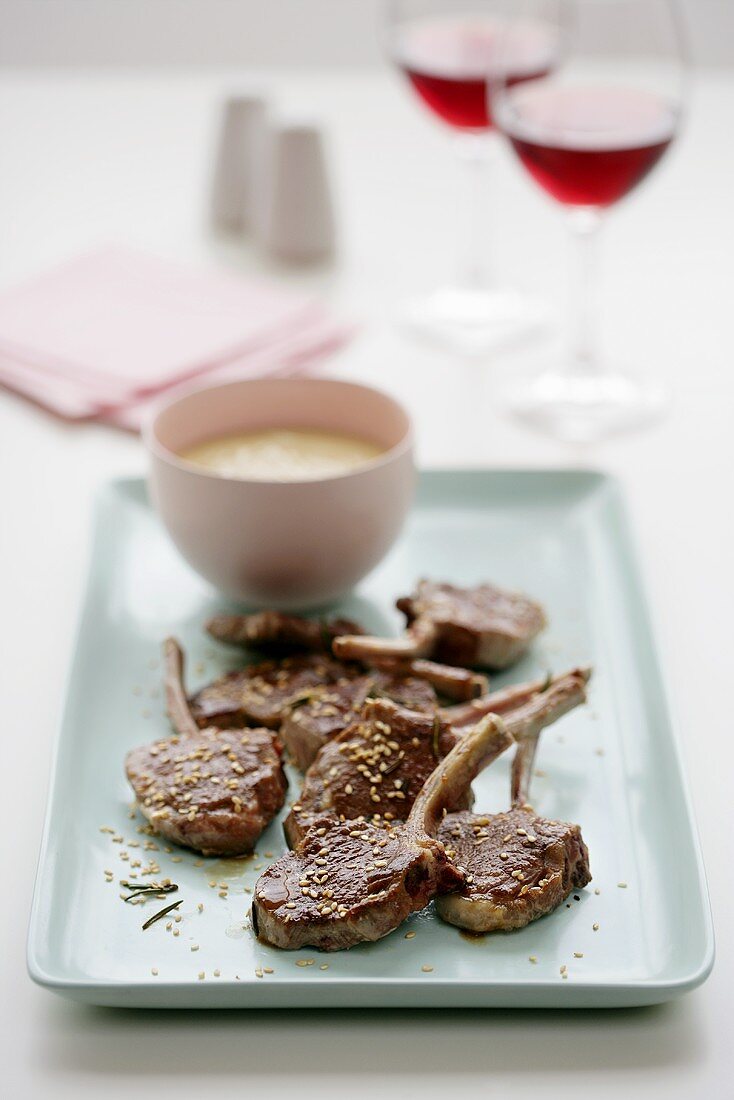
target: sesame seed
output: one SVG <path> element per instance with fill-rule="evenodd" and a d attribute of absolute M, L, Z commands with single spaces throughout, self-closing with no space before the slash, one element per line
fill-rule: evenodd
<path fill-rule="evenodd" d="M 594 890 L 594 894 L 598 896 L 601 893 L 600 889 L 597 888 Z"/>
<path fill-rule="evenodd" d="M 152 968 L 151 969 L 151 974 L 154 976 L 158 976 L 158 972 L 159 974 L 158 968 L 154 967 Z"/>
<path fill-rule="evenodd" d="M 622 889 L 626 889 L 627 887 L 627 883 L 623 881 L 621 881 L 617 883 L 618 888 Z"/>
<path fill-rule="evenodd" d="M 199 912 L 202 912 L 204 908 L 204 904 L 200 902 L 200 903 L 197 904 L 197 908 Z"/>
<path fill-rule="evenodd" d="M 537 964 L 537 957 L 533 955 L 529 955 L 529 962 L 533 964 Z"/>
<path fill-rule="evenodd" d="M 415 937 L 417 932 L 413 931 L 408 931 L 405 935 L 404 939 L 411 939 Z"/>
<path fill-rule="evenodd" d="M 270 967 L 263 967 L 263 972 L 267 974 L 272 974 L 274 973 L 274 969 Z"/>
<path fill-rule="evenodd" d="M 579 952 L 573 952 L 574 958 L 578 958 L 579 959 L 584 957 L 583 953 Z"/>
<path fill-rule="evenodd" d="M 328 965 L 330 964 L 324 963 L 320 965 L 320 970 L 322 970 L 323 971 L 328 969 Z"/>
<path fill-rule="evenodd" d="M 423 965 L 421 969 L 422 969 L 422 972 L 427 973 L 433 972 L 433 967 L 429 965 Z"/>
<path fill-rule="evenodd" d="M 191 952 L 195 952 L 199 950 L 199 945 L 197 944 L 192 944 L 190 948 Z"/>
<path fill-rule="evenodd" d="M 599 923 L 595 923 L 592 925 L 593 931 L 598 931 L 600 927 Z"/>
<path fill-rule="evenodd" d="M 198 974 L 198 980 L 203 981 L 205 978 L 205 971 L 200 971 Z"/>
<path fill-rule="evenodd" d="M 220 978 L 221 973 L 220 969 L 216 968 L 213 972 L 213 976 L 218 978 L 219 976 Z"/>
<path fill-rule="evenodd" d="M 296 965 L 300 967 L 308 967 L 313 965 L 315 961 L 314 959 L 296 959 Z"/>

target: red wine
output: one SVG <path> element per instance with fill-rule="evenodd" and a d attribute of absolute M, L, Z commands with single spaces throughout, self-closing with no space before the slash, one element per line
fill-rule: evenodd
<path fill-rule="evenodd" d="M 676 111 L 661 98 L 647 91 L 609 87 L 528 87 L 509 92 L 500 109 L 500 123 L 525 167 L 539 184 L 560 203 L 578 206 L 605 207 L 619 200 L 646 176 L 666 151 L 675 133 L 677 122 Z"/>
<path fill-rule="evenodd" d="M 504 25 L 498 20 L 480 16 L 414 19 L 399 26 L 396 32 L 396 59 L 425 104 L 446 123 L 462 130 L 481 131 L 492 127 L 488 88 L 489 82 L 501 75 L 511 84 L 548 75 L 554 55 L 554 40 L 545 26 L 527 21 Z"/>

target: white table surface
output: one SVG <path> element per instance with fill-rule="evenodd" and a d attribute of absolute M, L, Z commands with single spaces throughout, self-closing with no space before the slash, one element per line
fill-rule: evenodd
<path fill-rule="evenodd" d="M 294 284 L 321 287 L 336 309 L 361 321 L 360 336 L 328 365 L 330 372 L 383 385 L 407 402 L 414 413 L 424 465 L 602 465 L 622 478 L 631 508 L 686 753 L 718 925 L 718 961 L 707 985 L 675 1003 L 646 1010 L 599 1012 L 160 1014 L 83 1009 L 33 986 L 25 972 L 25 933 L 45 801 L 51 745 L 57 728 L 86 562 L 91 494 L 102 479 L 145 470 L 138 440 L 100 427 L 64 425 L 7 393 L 0 393 L 1 682 L 6 754 L 2 841 L 2 1007 L 0 1011 L 0 1076 L 4 1096 L 126 1098 L 140 1090 L 159 1097 L 239 1096 L 246 1092 L 311 1097 L 437 1096 L 462 1088 L 480 1095 L 619 1096 L 725 1096 L 731 1064 L 732 908 L 730 793 L 734 763 L 728 703 L 732 672 L 732 527 L 734 372 L 729 332 L 732 309 L 734 77 L 712 72 L 697 78 L 686 132 L 648 184 L 610 216 L 604 255 L 603 324 L 609 352 L 665 376 L 676 396 L 671 418 L 648 434 L 581 451 L 537 437 L 503 419 L 498 398 L 502 380 L 549 347 L 548 339 L 523 352 L 466 362 L 414 343 L 395 326 L 396 303 L 407 291 L 437 282 L 449 272 L 458 181 L 446 135 L 418 109 L 395 79 L 383 73 L 314 75 L 272 71 L 253 84 L 270 91 L 281 107 L 315 116 L 328 128 L 341 225 L 340 262 L 326 272 L 282 272 Z M 244 86 L 238 74 L 65 74 L 18 72 L 0 77 L 0 286 L 93 244 L 115 239 L 183 258 L 220 260 L 248 270 L 263 264 L 246 247 L 216 244 L 207 236 L 203 212 L 215 107 L 221 92 Z M 500 151 L 494 198 L 497 264 L 507 280 L 562 304 L 566 254 L 560 212 L 531 186 L 505 152 Z"/>

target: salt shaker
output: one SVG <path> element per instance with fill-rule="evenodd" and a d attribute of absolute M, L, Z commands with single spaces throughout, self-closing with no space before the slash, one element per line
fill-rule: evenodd
<path fill-rule="evenodd" d="M 237 96 L 228 98 L 223 107 L 211 193 L 211 220 L 216 229 L 232 232 L 241 232 L 253 228 L 262 220 L 259 208 L 261 199 L 262 165 L 265 148 L 267 117 L 267 106 L 262 98 L 251 96 Z"/>
<path fill-rule="evenodd" d="M 259 241 L 267 252 L 280 259 L 298 262 L 312 262 L 326 258 L 334 252 L 335 232 L 333 204 L 322 133 L 316 125 L 307 120 L 280 120 L 271 127 L 267 141 L 264 168 L 265 188 Z"/>

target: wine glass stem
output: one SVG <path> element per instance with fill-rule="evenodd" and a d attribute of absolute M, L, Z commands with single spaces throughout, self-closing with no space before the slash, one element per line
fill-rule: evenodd
<path fill-rule="evenodd" d="M 570 352 L 568 370 L 570 374 L 586 376 L 597 374 L 601 368 L 598 352 L 597 336 L 598 332 L 598 244 L 601 215 L 597 210 L 580 208 L 570 212 L 568 221 L 572 237 L 573 271 L 570 283 Z"/>
<path fill-rule="evenodd" d="M 488 211 L 490 203 L 489 184 L 491 153 L 491 139 L 484 134 L 468 132 L 457 134 L 455 142 L 464 177 L 464 196 L 459 215 L 463 222 L 461 238 L 462 244 L 459 260 L 458 283 L 461 289 L 476 291 L 489 289 L 492 283 L 488 252 Z"/>

